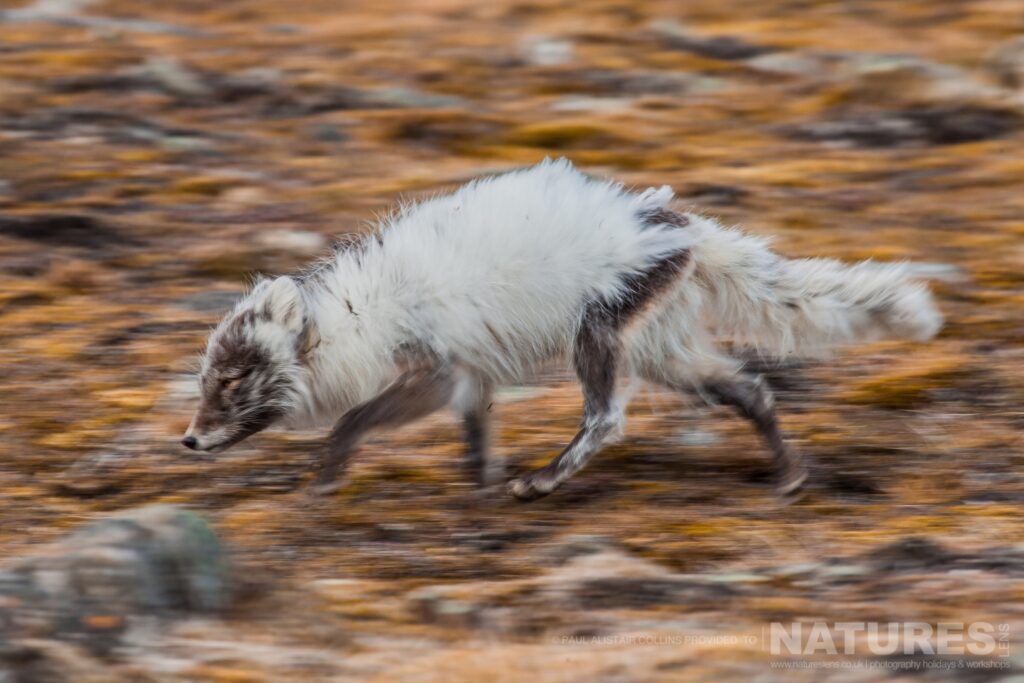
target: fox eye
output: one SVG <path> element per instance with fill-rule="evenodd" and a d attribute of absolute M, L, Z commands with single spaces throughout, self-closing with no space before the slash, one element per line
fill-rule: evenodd
<path fill-rule="evenodd" d="M 227 389 L 232 388 L 237 385 L 241 378 L 233 377 L 222 377 L 220 380 L 220 387 L 223 389 Z"/>

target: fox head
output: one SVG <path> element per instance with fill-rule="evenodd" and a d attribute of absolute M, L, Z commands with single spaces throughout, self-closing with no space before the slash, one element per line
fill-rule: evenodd
<path fill-rule="evenodd" d="M 289 276 L 271 280 L 262 280 L 220 323 L 209 337 L 199 376 L 200 392 L 199 406 L 181 443 L 192 450 L 219 452 L 287 417 L 300 395 L 304 376 L 302 357 L 314 332 L 297 283 Z"/>

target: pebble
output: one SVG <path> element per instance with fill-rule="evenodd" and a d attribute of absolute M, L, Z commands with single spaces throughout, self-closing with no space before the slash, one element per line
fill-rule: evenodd
<path fill-rule="evenodd" d="M 291 230 L 274 230 L 261 233 L 258 237 L 258 243 L 266 248 L 312 255 L 326 248 L 327 240 L 324 236 L 316 232 Z"/>
<path fill-rule="evenodd" d="M 996 46 L 988 56 L 988 68 L 996 77 L 1003 86 L 1013 89 L 1024 88 L 1024 36 L 1019 36 Z"/>
<path fill-rule="evenodd" d="M 531 36 L 524 39 L 519 46 L 519 52 L 526 62 L 533 65 L 547 67 L 564 65 L 574 61 L 574 48 L 573 43 L 567 40 L 540 36 Z"/>
<path fill-rule="evenodd" d="M 822 576 L 831 577 L 846 577 L 863 576 L 872 573 L 870 569 L 862 565 L 834 565 L 822 568 L 820 572 Z"/>
<path fill-rule="evenodd" d="M 679 431 L 675 436 L 675 440 L 681 445 L 688 447 L 705 447 L 714 445 L 720 442 L 720 436 L 713 432 L 700 429 L 688 429 Z"/>
<path fill-rule="evenodd" d="M 798 53 L 788 52 L 779 52 L 759 55 L 746 61 L 747 65 L 760 72 L 784 75 L 791 75 L 809 77 L 818 75 L 823 72 L 823 64 L 818 60 Z"/>

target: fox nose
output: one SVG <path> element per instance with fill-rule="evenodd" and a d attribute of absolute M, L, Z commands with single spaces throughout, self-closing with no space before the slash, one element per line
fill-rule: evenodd
<path fill-rule="evenodd" d="M 192 450 L 196 450 L 198 445 L 198 440 L 193 436 L 189 435 L 184 437 L 181 441 L 182 445 Z"/>

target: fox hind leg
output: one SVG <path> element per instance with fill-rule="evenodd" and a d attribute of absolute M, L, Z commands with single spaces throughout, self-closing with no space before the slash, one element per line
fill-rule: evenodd
<path fill-rule="evenodd" d="M 509 482 L 508 491 L 519 500 L 532 500 L 548 495 L 579 470 L 603 447 L 620 434 L 624 410 L 617 400 L 618 368 L 622 354 L 621 342 L 617 330 L 598 314 L 586 316 L 576 341 L 575 358 L 576 371 L 582 386 L 584 395 L 584 418 L 578 433 L 566 448 L 548 465 Z"/>
<path fill-rule="evenodd" d="M 584 393 L 584 418 L 578 433 L 560 455 L 547 465 L 509 482 L 508 491 L 519 500 L 532 500 L 549 494 L 586 465 L 590 458 L 621 435 L 624 418 L 622 371 L 627 361 L 624 339 L 630 326 L 667 293 L 685 276 L 691 253 L 684 249 L 666 257 L 644 272 L 624 278 L 624 295 L 614 301 L 597 300 L 588 304 L 584 310 L 574 344 L 574 367 Z"/>
<path fill-rule="evenodd" d="M 698 375 L 688 375 L 677 366 L 668 365 L 644 373 L 647 379 L 684 393 L 697 393 L 719 403 L 733 407 L 741 415 L 753 424 L 772 452 L 777 479 L 776 489 L 781 497 L 789 496 L 800 490 L 807 477 L 807 470 L 802 458 L 785 440 L 779 427 L 774 406 L 774 397 L 761 376 L 735 371 L 734 367 L 723 367 L 719 372 L 708 374 L 706 370 Z"/>

